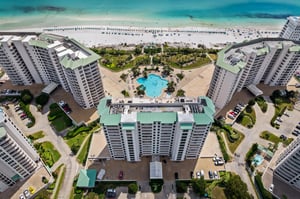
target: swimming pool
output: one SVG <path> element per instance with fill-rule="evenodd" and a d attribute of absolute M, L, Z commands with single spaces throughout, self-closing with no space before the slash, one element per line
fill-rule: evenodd
<path fill-rule="evenodd" d="M 259 166 L 263 161 L 264 160 L 263 156 L 262 156 L 258 154 L 257 153 L 254 157 L 253 162 L 252 160 L 252 164 L 256 165 L 254 166 Z"/>
<path fill-rule="evenodd" d="M 162 78 L 158 75 L 153 74 L 149 74 L 147 78 L 142 77 L 137 79 L 137 82 L 145 87 L 145 92 L 148 97 L 152 97 L 152 98 L 161 96 L 162 90 L 162 89 L 167 88 L 168 81 Z"/>

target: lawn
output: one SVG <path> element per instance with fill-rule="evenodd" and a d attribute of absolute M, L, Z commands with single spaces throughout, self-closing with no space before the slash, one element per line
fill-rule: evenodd
<path fill-rule="evenodd" d="M 58 178 L 59 181 L 58 182 L 56 191 L 53 198 L 56 199 L 58 198 L 58 195 L 62 185 L 65 175 L 66 167 L 64 166 L 63 165 L 63 169 L 60 176 Z"/>
<path fill-rule="evenodd" d="M 32 134 L 28 136 L 27 136 L 30 140 L 34 141 L 38 139 L 43 138 L 45 135 L 43 131 L 39 131 L 37 132 Z"/>
<path fill-rule="evenodd" d="M 238 140 L 236 140 L 233 142 L 231 142 L 228 138 L 228 133 L 226 137 L 225 135 L 227 143 L 227 144 L 231 153 L 234 153 L 237 148 L 239 145 L 243 140 L 245 136 L 244 135 L 244 134 L 234 129 L 233 131 L 239 135 L 238 138 Z M 226 133 L 225 131 L 224 133 Z"/>
<path fill-rule="evenodd" d="M 286 146 L 290 144 L 293 140 L 293 138 L 288 138 L 288 139 L 284 141 L 277 136 L 272 133 L 271 133 L 268 131 L 264 131 L 260 134 L 260 138 L 273 142 L 276 146 L 279 142 L 281 142 Z"/>
<path fill-rule="evenodd" d="M 227 150 L 224 142 L 223 137 L 221 134 L 221 131 L 217 131 L 219 132 L 216 132 L 217 137 L 220 147 L 223 157 L 225 161 L 226 162 L 230 160 L 230 157 L 228 153 L 227 154 Z"/>
<path fill-rule="evenodd" d="M 50 167 L 52 167 L 55 162 L 58 161 L 61 156 L 60 154 L 55 148 L 51 142 L 47 141 L 45 142 L 39 143 L 35 143 L 34 146 L 37 150 L 40 156 L 44 162 L 44 163 Z"/>
<path fill-rule="evenodd" d="M 256 115 L 254 110 L 253 107 L 252 107 L 248 105 L 245 109 L 245 110 L 242 111 L 238 117 L 236 121 L 237 122 L 244 126 L 248 128 L 252 128 L 254 125 L 256 121 Z"/>
<path fill-rule="evenodd" d="M 80 163 L 84 165 L 85 165 L 85 161 L 86 162 L 89 150 L 90 142 L 91 144 L 92 134 L 90 134 L 88 138 L 87 139 L 87 140 L 81 149 L 80 153 L 78 154 L 77 159 L 79 162 Z"/>
<path fill-rule="evenodd" d="M 54 128 L 55 128 L 57 132 L 59 132 L 63 130 L 72 125 L 72 121 L 66 114 L 59 106 L 58 104 L 54 103 L 50 105 L 50 111 L 48 115 L 48 119 L 51 123 Z"/>
<path fill-rule="evenodd" d="M 226 196 L 224 192 L 224 188 L 218 187 L 220 186 L 217 186 L 212 190 L 211 199 L 226 199 Z"/>
<path fill-rule="evenodd" d="M 67 137 L 63 138 L 67 140 L 66 141 L 66 142 L 71 149 L 74 155 L 77 154 L 78 151 L 85 138 L 88 134 L 87 132 L 82 132 L 78 134 L 72 138 L 67 139 L 65 138 Z"/>
<path fill-rule="evenodd" d="M 254 125 L 253 124 L 251 117 L 248 115 L 244 115 L 241 120 L 240 123 L 242 125 L 249 128 L 249 127 Z"/>
<path fill-rule="evenodd" d="M 267 111 L 268 105 L 263 97 L 256 97 L 255 100 L 258 105 L 263 113 L 265 113 Z"/>

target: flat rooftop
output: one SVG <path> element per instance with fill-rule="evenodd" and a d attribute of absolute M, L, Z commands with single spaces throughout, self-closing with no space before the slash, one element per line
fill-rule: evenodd
<path fill-rule="evenodd" d="M 162 99 L 147 99 L 134 98 L 130 99 L 112 99 L 107 101 L 107 105 L 109 109 L 110 114 L 128 114 L 134 112 L 180 112 L 199 113 L 203 113 L 203 105 L 206 106 L 206 101 L 198 98 L 184 98 Z"/>

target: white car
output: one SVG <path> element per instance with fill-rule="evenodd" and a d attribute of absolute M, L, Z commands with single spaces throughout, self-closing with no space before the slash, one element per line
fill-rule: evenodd
<path fill-rule="evenodd" d="M 272 192 L 273 192 L 274 186 L 274 184 L 271 184 L 269 188 L 269 191 Z"/>
<path fill-rule="evenodd" d="M 196 175 L 199 180 L 201 177 L 201 173 L 199 172 L 197 172 Z"/>
<path fill-rule="evenodd" d="M 62 100 L 58 102 L 59 106 L 62 106 L 66 103 Z"/>
<path fill-rule="evenodd" d="M 27 198 L 29 198 L 30 194 L 29 190 L 27 189 L 23 191 L 24 196 Z"/>

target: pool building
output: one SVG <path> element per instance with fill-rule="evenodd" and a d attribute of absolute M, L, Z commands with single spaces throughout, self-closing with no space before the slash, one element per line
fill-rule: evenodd
<path fill-rule="evenodd" d="M 194 159 L 198 158 L 211 126 L 215 112 L 215 108 L 212 102 L 208 97 L 165 99 L 143 99 L 137 98 L 127 99 L 115 99 L 107 97 L 100 100 L 98 107 L 98 112 L 100 116 L 100 122 L 103 128 L 111 157 L 116 160 L 125 160 L 133 162 L 140 161 L 142 156 L 169 156 L 172 161 L 182 161 L 186 159 Z"/>

